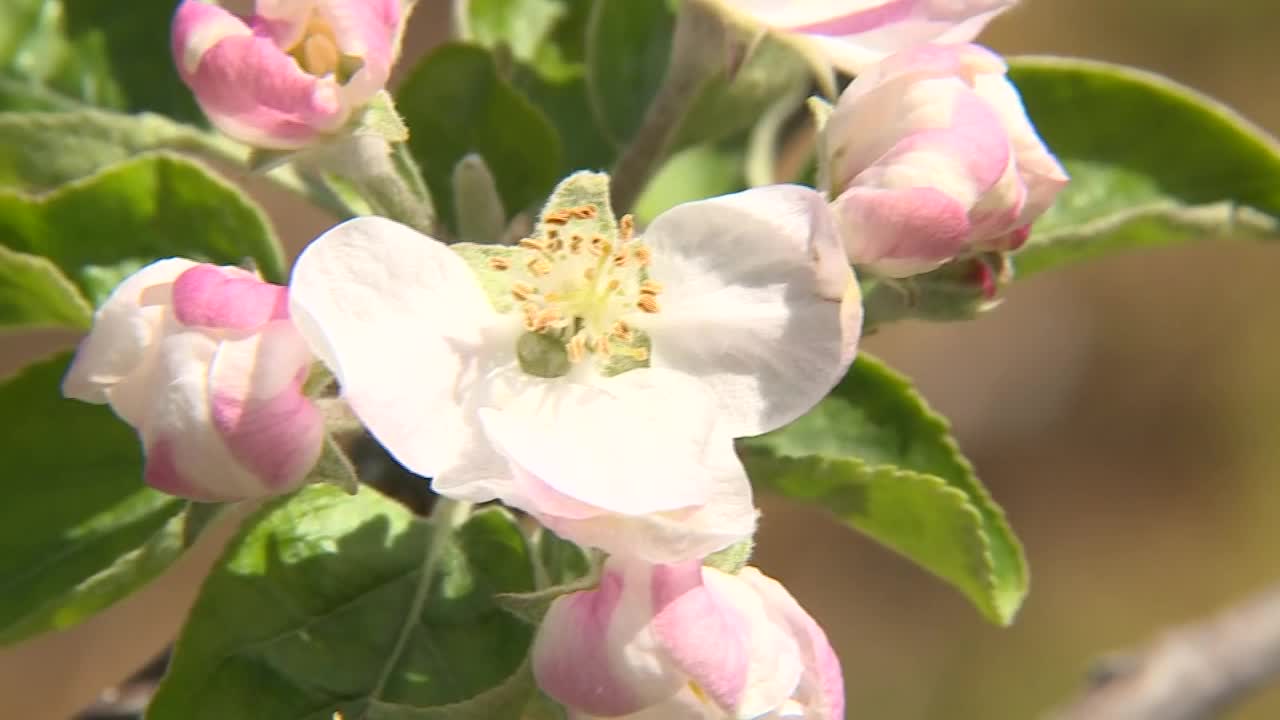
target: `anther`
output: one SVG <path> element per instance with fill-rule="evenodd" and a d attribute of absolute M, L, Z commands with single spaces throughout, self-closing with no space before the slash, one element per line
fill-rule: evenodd
<path fill-rule="evenodd" d="M 507 259 L 499 257 L 490 257 L 488 260 L 488 264 L 491 269 L 502 271 L 507 271 L 510 267 L 510 263 Z"/>
<path fill-rule="evenodd" d="M 538 310 L 537 306 L 533 303 L 526 302 L 521 307 L 523 319 L 523 324 L 526 330 L 533 331 L 535 327 Z"/>
<path fill-rule="evenodd" d="M 576 234 L 571 237 L 569 248 L 571 253 L 576 254 L 580 253 L 582 246 L 586 239 L 581 235 Z"/>
<path fill-rule="evenodd" d="M 541 257 L 536 257 L 527 262 L 527 267 L 530 273 L 538 277 L 542 277 L 548 275 L 552 272 L 553 266 L 549 261 Z"/>
<path fill-rule="evenodd" d="M 646 280 L 640 285 L 639 290 L 640 294 L 657 295 L 663 292 L 664 288 L 661 283 L 651 280 Z"/>
<path fill-rule="evenodd" d="M 626 214 L 619 220 L 619 229 L 620 239 L 624 241 L 628 241 L 633 237 L 634 231 L 634 218 L 632 214 Z"/>
<path fill-rule="evenodd" d="M 648 265 L 651 260 L 652 252 L 648 246 L 644 245 L 637 245 L 632 249 L 632 253 L 638 263 L 641 267 Z"/>
<path fill-rule="evenodd" d="M 611 278 L 605 287 L 608 292 L 616 292 L 621 286 L 621 281 L 616 278 Z"/>
<path fill-rule="evenodd" d="M 572 211 L 568 209 L 561 209 L 547 212 L 543 217 L 544 224 L 557 225 L 563 225 L 569 222 L 573 217 Z"/>
<path fill-rule="evenodd" d="M 630 343 L 633 338 L 633 334 L 629 326 L 624 322 L 619 320 L 614 323 L 610 330 L 610 335 L 621 342 L 626 343 Z"/>
<path fill-rule="evenodd" d="M 523 238 L 519 240 L 518 245 L 523 248 L 542 252 L 546 252 L 547 247 L 542 241 L 531 238 Z"/>
<path fill-rule="evenodd" d="M 654 295 L 645 293 L 647 294 L 641 294 L 635 305 L 643 311 L 650 314 L 655 314 L 660 311 L 660 307 Z"/>
<path fill-rule="evenodd" d="M 618 268 L 622 268 L 626 266 L 629 259 L 628 249 L 624 246 L 612 257 L 613 265 Z"/>
<path fill-rule="evenodd" d="M 511 293 L 514 298 L 519 301 L 526 301 L 532 296 L 537 294 L 537 289 L 525 283 L 517 282 L 512 284 L 511 289 Z"/>
<path fill-rule="evenodd" d="M 533 331 L 540 332 L 549 328 L 561 320 L 561 316 L 559 312 L 552 308 L 544 308 L 536 313 L 533 322 Z"/>
<path fill-rule="evenodd" d="M 571 363 L 578 363 L 585 359 L 587 348 L 586 338 L 584 332 L 579 332 L 572 337 L 566 344 L 566 352 Z"/>
<path fill-rule="evenodd" d="M 598 257 L 603 257 L 609 255 L 612 251 L 612 246 L 602 235 L 594 235 L 590 241 L 590 252 Z"/>
<path fill-rule="evenodd" d="M 612 354 L 608 337 L 603 335 L 596 337 L 594 344 L 594 348 L 595 352 L 603 357 L 608 357 Z"/>
<path fill-rule="evenodd" d="M 597 207 L 593 205 L 585 205 L 569 209 L 568 211 L 575 219 L 593 219 L 597 217 Z"/>

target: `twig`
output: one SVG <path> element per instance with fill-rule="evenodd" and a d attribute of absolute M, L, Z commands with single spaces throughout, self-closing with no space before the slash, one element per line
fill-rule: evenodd
<path fill-rule="evenodd" d="M 1051 720 L 1210 720 L 1248 694 L 1280 676 L 1280 585 L 1276 585 L 1249 599 L 1206 620 L 1170 630 L 1141 652 L 1104 661 L 1087 689 L 1071 703 L 1050 715 Z"/>

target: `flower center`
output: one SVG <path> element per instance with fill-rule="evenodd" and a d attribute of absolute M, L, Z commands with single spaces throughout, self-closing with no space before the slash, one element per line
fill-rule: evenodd
<path fill-rule="evenodd" d="M 338 73 L 341 66 L 343 57 L 338 45 L 336 35 L 330 23 L 313 12 L 310 17 L 300 40 L 290 51 L 302 69 L 309 74 L 321 77 Z"/>
<path fill-rule="evenodd" d="M 648 276 L 651 250 L 634 236 L 634 219 L 629 215 L 622 217 L 614 240 L 600 234 L 586 235 L 566 230 L 571 221 L 596 219 L 599 210 L 594 204 L 551 210 L 542 217 L 545 230 L 541 238 L 525 238 L 518 243 L 522 251 L 510 257 L 489 257 L 489 267 L 510 275 L 508 290 L 527 332 L 519 349 L 525 370 L 552 378 L 593 356 L 602 363 L 619 357 L 642 363 L 648 360 L 649 350 L 637 340 L 637 333 L 625 320 L 635 312 L 654 314 L 662 310 L 658 299 L 664 288 Z M 525 352 L 552 352 L 559 361 L 546 368 L 533 368 L 523 360 Z"/>

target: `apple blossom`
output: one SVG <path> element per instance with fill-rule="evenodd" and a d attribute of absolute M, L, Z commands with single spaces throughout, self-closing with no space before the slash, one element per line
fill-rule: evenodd
<path fill-rule="evenodd" d="M 860 304 L 823 199 L 807 187 L 779 186 L 679 206 L 658 217 L 641 237 L 634 236 L 629 216 L 616 223 L 608 206 L 606 176 L 581 173 L 564 181 L 544 215 L 540 233 L 517 247 L 448 246 L 384 218 L 358 218 L 321 235 L 300 256 L 291 281 L 292 314 L 317 355 L 333 370 L 353 411 L 404 467 L 433 479 L 433 489 L 446 496 L 476 502 L 499 498 L 534 515 L 557 533 L 576 542 L 666 563 L 704 555 L 751 534 L 755 520 L 749 483 L 731 440 L 776 428 L 808 410 L 836 384 L 853 358 L 861 319 Z"/>
<path fill-rule="evenodd" d="M 964 252 L 1015 250 L 1026 239 L 1031 222 L 1047 210 L 1068 179 L 1065 171 L 1041 141 L 1025 112 L 1016 89 L 1005 76 L 1006 66 L 996 54 L 975 45 L 929 45 L 892 56 L 854 80 L 840 97 L 823 130 L 824 181 L 840 224 L 850 261 L 882 274 L 900 277 L 925 272 Z"/>
<path fill-rule="evenodd" d="M 385 86 L 398 51 L 400 26 L 403 19 L 402 0 L 256 0 L 252 15 L 242 18 L 215 4 L 201 0 L 184 0 L 175 13 L 172 28 L 172 48 L 178 71 L 213 124 L 228 135 L 256 147 L 293 150 L 309 144 L 319 136 L 340 130 L 353 114 Z"/>
<path fill-rule="evenodd" d="M 226 501 L 280 494 L 298 486 L 319 457 L 324 433 L 320 414 L 300 389 L 314 359 L 288 318 L 286 288 L 266 283 L 248 271 L 173 258 L 147 265 L 117 287 L 95 315 L 93 328 L 80 346 L 63 383 L 63 395 L 88 402 L 109 404 L 118 416 L 137 430 L 146 452 L 145 481 L 161 491 L 200 501 Z"/>
<path fill-rule="evenodd" d="M 814 0 L 803 2 L 788 0 L 718 0 L 724 5 L 761 23 L 782 31 L 800 34 L 812 40 L 833 65 L 847 72 L 856 74 L 888 55 L 926 44 L 964 43 L 974 39 L 991 20 L 1016 4 L 1016 0 Z"/>
<path fill-rule="evenodd" d="M 674 565 L 650 565 L 614 557 L 606 563 L 598 588 L 561 596 L 552 603 L 536 635 L 532 650 L 532 668 L 538 684 L 549 696 L 566 706 L 575 720 L 606 717 L 633 720 L 740 720 L 763 718 L 802 718 L 808 720 L 842 720 L 845 714 L 840 664 L 821 628 L 780 584 L 748 566 L 735 575 L 699 565 L 696 560 Z"/>

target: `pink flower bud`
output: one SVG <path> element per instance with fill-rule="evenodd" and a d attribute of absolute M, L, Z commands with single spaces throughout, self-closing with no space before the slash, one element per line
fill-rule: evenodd
<path fill-rule="evenodd" d="M 929 43 L 965 43 L 975 38 L 992 19 L 1016 4 L 1016 0 L 812 0 L 805 2 L 790 0 L 722 0 L 725 4 L 750 16 L 757 21 L 783 31 L 803 34 L 813 39 L 832 64 L 850 73 L 857 73 L 888 55 Z"/>
<path fill-rule="evenodd" d="M 651 565 L 615 556 L 608 561 L 598 588 L 564 596 L 553 602 L 534 641 L 532 654 L 534 675 L 543 691 L 569 709 L 573 718 L 704 719 L 781 717 L 829 720 L 843 719 L 843 687 L 839 662 L 821 629 L 780 584 L 749 567 L 734 576 L 692 561 L 677 565 Z"/>
<path fill-rule="evenodd" d="M 305 146 L 320 135 L 339 131 L 353 114 L 385 86 L 398 51 L 399 27 L 402 20 L 401 0 L 256 0 L 254 14 L 244 19 L 214 4 L 197 0 L 184 0 L 177 10 L 172 24 L 172 49 L 179 72 L 214 125 L 231 137 L 261 148 L 294 149 Z"/>
<path fill-rule="evenodd" d="M 923 273 L 964 252 L 1017 249 L 1026 239 L 1030 223 L 1047 209 L 1068 180 L 1065 171 L 1041 141 L 1025 112 L 1018 93 L 1004 75 L 1007 68 L 999 56 L 975 45 L 932 45 L 891 56 L 856 79 L 842 95 L 824 130 L 822 151 L 826 160 L 826 183 L 850 260 L 881 274 L 899 277 Z"/>
<path fill-rule="evenodd" d="M 115 413 L 137 430 L 146 451 L 145 481 L 159 490 L 199 501 L 227 501 L 275 495 L 297 488 L 318 459 L 323 437 L 322 418 L 300 389 L 313 361 L 309 349 L 288 318 L 286 288 L 264 282 L 251 272 L 173 258 L 152 263 L 125 280 L 96 313 L 93 329 L 81 344 L 63 383 L 63 395 L 88 402 L 110 404 Z"/>

